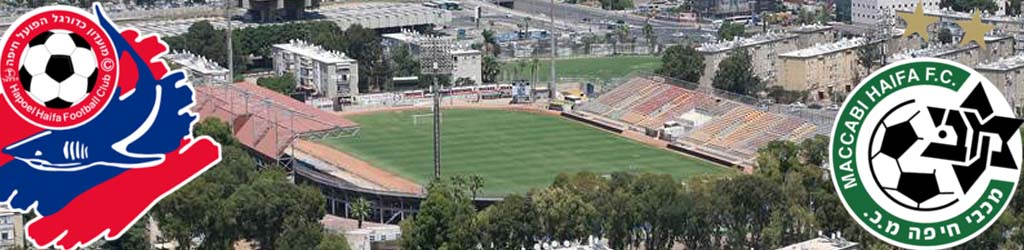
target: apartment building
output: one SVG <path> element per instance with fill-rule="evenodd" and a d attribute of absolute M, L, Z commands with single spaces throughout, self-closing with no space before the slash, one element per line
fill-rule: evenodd
<path fill-rule="evenodd" d="M 188 77 L 188 80 L 196 85 L 219 84 L 227 83 L 231 80 L 229 70 L 221 66 L 215 62 L 204 57 L 187 52 L 173 52 L 163 57 L 174 65 L 180 67 Z"/>
<path fill-rule="evenodd" d="M 293 40 L 288 43 L 273 45 L 272 50 L 274 72 L 278 74 L 291 73 L 295 76 L 298 88 L 309 92 L 312 99 L 327 99 L 332 103 L 336 103 L 349 101 L 359 93 L 358 83 L 359 79 L 359 66 L 357 61 L 348 57 L 344 53 L 327 50 L 319 46 L 299 40 Z"/>
<path fill-rule="evenodd" d="M 843 39 L 833 43 L 825 44 L 789 52 L 779 55 L 780 60 L 779 69 L 781 77 L 774 83 L 787 90 L 798 91 L 808 91 L 810 98 L 815 101 L 828 101 L 833 97 L 847 93 L 854 87 L 865 70 L 857 61 L 858 57 L 856 49 L 868 43 L 865 38 L 858 37 L 851 39 Z"/>

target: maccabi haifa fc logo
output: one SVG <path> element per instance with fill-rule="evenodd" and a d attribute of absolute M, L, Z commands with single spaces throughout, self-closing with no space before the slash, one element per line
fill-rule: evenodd
<path fill-rule="evenodd" d="M 25 14 L 3 34 L 0 56 L 0 79 L 3 97 L 7 105 L 0 104 L 0 119 L 4 124 L 0 137 L 0 201 L 21 212 L 34 212 L 37 216 L 26 225 L 27 237 L 34 247 L 45 248 L 74 249 L 86 246 L 101 238 L 116 239 L 161 199 L 220 161 L 220 146 L 208 137 L 193 137 L 192 126 L 199 118 L 190 110 L 194 103 L 193 90 L 181 71 L 170 71 L 160 56 L 167 52 L 167 46 L 155 36 L 142 36 L 136 30 L 118 28 L 106 18 L 98 3 L 92 13 L 69 7 L 46 7 Z"/>
<path fill-rule="evenodd" d="M 895 63 L 881 69 L 860 84 L 850 95 L 837 118 L 831 138 L 831 164 L 834 184 L 847 210 L 863 228 L 882 240 L 902 248 L 923 249 L 949 248 L 963 243 L 979 235 L 997 220 L 1011 198 L 1019 177 L 1022 152 L 1021 136 L 1018 130 L 1024 121 L 1016 118 L 1011 107 L 995 86 L 974 70 L 954 62 L 937 59 L 914 59 Z"/>

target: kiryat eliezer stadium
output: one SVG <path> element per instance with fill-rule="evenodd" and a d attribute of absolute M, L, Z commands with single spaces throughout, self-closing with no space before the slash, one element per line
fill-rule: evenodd
<path fill-rule="evenodd" d="M 759 105 L 751 98 L 718 93 L 692 83 L 655 76 L 637 76 L 605 88 L 563 110 L 553 110 L 544 104 L 508 104 L 513 85 L 484 85 L 453 88 L 442 92 L 442 175 L 480 175 L 485 185 L 475 202 L 479 206 L 486 206 L 511 193 L 525 194 L 531 188 L 547 187 L 558 174 L 585 171 L 603 174 L 620 171 L 632 171 L 670 174 L 678 178 L 703 175 L 733 174 L 752 171 L 758 149 L 773 140 L 799 141 L 829 131 L 834 114 L 801 112 L 783 107 Z M 295 183 L 318 185 L 327 198 L 327 213 L 350 218 L 348 203 L 362 197 L 370 201 L 373 208 L 367 221 L 395 224 L 415 212 L 425 195 L 424 187 L 433 177 L 430 92 L 410 91 L 362 96 L 365 105 L 349 108 L 342 112 L 324 111 L 251 83 L 197 86 L 195 110 L 205 118 L 215 117 L 227 122 L 240 142 L 264 163 L 277 163 L 292 170 Z"/>

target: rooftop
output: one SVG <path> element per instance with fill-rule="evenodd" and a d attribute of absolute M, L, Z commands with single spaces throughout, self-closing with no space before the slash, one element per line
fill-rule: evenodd
<path fill-rule="evenodd" d="M 861 45 L 865 44 L 866 39 L 862 37 L 856 37 L 858 38 L 848 39 L 844 38 L 836 42 L 827 44 L 816 44 L 815 46 L 798 50 L 787 52 L 779 55 L 782 57 L 793 57 L 802 58 L 811 57 L 843 51 L 861 46 Z"/>
<path fill-rule="evenodd" d="M 300 40 L 291 40 L 289 43 L 273 45 L 274 47 L 295 53 L 319 61 L 326 63 L 344 63 L 355 64 L 356 61 L 348 57 L 342 52 L 327 50 L 318 45 L 313 44 Z"/>
<path fill-rule="evenodd" d="M 770 32 L 766 33 L 760 33 L 750 37 L 740 38 L 733 40 L 725 40 L 713 43 L 705 43 L 696 49 L 701 52 L 712 53 L 727 51 L 737 48 L 741 48 L 761 44 L 777 41 L 794 37 L 793 35 L 787 33 Z"/>
<path fill-rule="evenodd" d="M 1024 54 L 1018 54 L 1013 56 L 1002 58 L 996 61 L 985 63 L 981 63 L 976 66 L 975 69 L 982 70 L 998 71 L 1002 71 L 1020 68 L 1024 66 Z"/>
<path fill-rule="evenodd" d="M 825 30 L 829 30 L 833 28 L 832 26 L 821 24 L 815 24 L 807 25 L 805 24 L 789 30 L 792 32 L 801 33 L 808 33 L 820 31 Z"/>
<path fill-rule="evenodd" d="M 932 9 L 925 9 L 924 11 L 925 15 L 951 18 L 962 19 L 971 19 L 971 13 L 963 12 L 959 12 L 949 9 L 942 9 L 938 10 Z M 997 22 L 1022 22 L 1022 20 L 1016 17 L 1001 15 L 995 15 L 986 13 L 982 13 L 982 21 Z M 907 9 L 896 9 L 897 12 L 912 13 L 913 9 L 905 8 Z"/>
<path fill-rule="evenodd" d="M 942 57 L 957 52 L 971 50 L 978 48 L 978 45 L 973 43 L 967 46 L 960 46 L 955 43 L 935 46 L 920 49 L 908 50 L 893 54 L 890 57 L 890 61 L 896 61 L 913 58 L 924 57 Z M 986 42 L 993 42 L 1011 38 L 1006 36 L 998 37 L 987 36 L 984 38 Z"/>
<path fill-rule="evenodd" d="M 190 52 L 184 51 L 186 52 L 173 52 L 170 54 L 164 56 L 164 58 L 174 63 L 186 68 L 205 74 L 229 74 L 228 70 L 215 62 L 202 56 L 193 54 Z"/>

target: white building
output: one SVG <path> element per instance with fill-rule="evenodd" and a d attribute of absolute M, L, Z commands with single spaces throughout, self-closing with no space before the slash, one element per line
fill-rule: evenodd
<path fill-rule="evenodd" d="M 24 238 L 23 234 L 24 230 L 24 223 L 21 214 L 13 211 L 6 205 L 0 205 L 0 249 L 9 249 L 24 246 Z"/>
<path fill-rule="evenodd" d="M 371 250 L 374 243 L 395 242 L 399 241 L 401 236 L 401 228 L 396 225 L 374 225 L 372 226 L 365 226 L 361 229 L 357 229 L 345 232 L 345 236 L 350 246 L 354 250 Z"/>
<path fill-rule="evenodd" d="M 304 41 L 294 40 L 288 43 L 273 45 L 272 52 L 274 63 L 274 72 L 278 74 L 291 73 L 295 76 L 297 83 L 297 88 L 309 91 L 314 99 L 324 98 L 331 101 L 327 103 L 347 102 L 359 93 L 358 84 L 359 80 L 358 73 L 358 63 L 341 52 L 326 50 L 319 46 L 308 43 Z"/>
<path fill-rule="evenodd" d="M 851 16 L 853 24 L 870 25 L 874 25 L 878 22 L 890 17 L 897 17 L 894 11 L 898 9 L 909 10 L 914 10 L 918 4 L 918 0 L 852 0 L 851 5 Z M 923 0 L 923 10 L 939 10 L 939 0 Z"/>
<path fill-rule="evenodd" d="M 478 50 L 465 48 L 461 48 L 452 51 L 454 67 L 452 74 L 452 80 L 456 81 L 461 78 L 465 78 L 472 80 L 473 84 L 478 85 L 482 83 L 482 53 Z"/>
<path fill-rule="evenodd" d="M 453 82 L 461 78 L 466 78 L 471 80 L 477 85 L 482 84 L 482 51 L 468 48 L 468 45 L 460 44 L 452 37 L 443 37 L 441 38 L 450 40 L 453 45 L 451 52 L 453 59 L 454 67 L 451 78 Z M 384 39 L 383 42 L 389 53 L 400 46 L 406 46 L 412 55 L 418 57 L 419 55 L 421 44 L 428 37 L 414 31 L 404 30 L 401 32 L 381 35 Z M 422 67 L 428 67 L 428 65 L 422 65 Z"/>
<path fill-rule="evenodd" d="M 229 70 L 221 66 L 215 62 L 204 57 L 187 52 L 174 52 L 163 57 L 174 64 L 179 65 L 188 77 L 189 81 L 196 85 L 228 83 L 230 79 Z"/>

